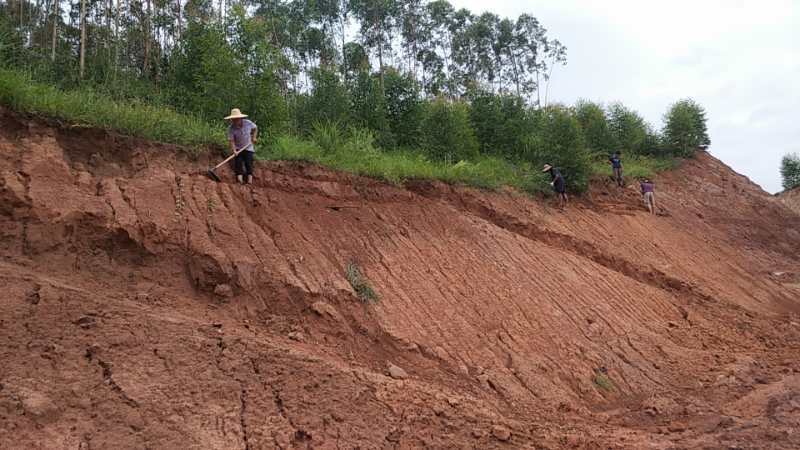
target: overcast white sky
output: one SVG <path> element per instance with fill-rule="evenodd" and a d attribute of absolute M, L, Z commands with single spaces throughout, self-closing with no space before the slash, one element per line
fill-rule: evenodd
<path fill-rule="evenodd" d="M 781 156 L 789 152 L 800 152 L 800 0 L 674 0 L 670 1 L 638 0 L 501 0 L 489 3 L 484 0 L 450 0 L 456 8 L 465 7 L 477 13 L 489 10 L 504 17 L 515 17 L 524 12 L 533 13 L 548 30 L 549 35 L 567 46 L 568 65 L 556 68 L 550 88 L 550 100 L 572 104 L 579 97 L 607 103 L 618 100 L 641 113 L 651 123 L 660 129 L 663 114 L 671 103 L 681 98 L 692 97 L 706 108 L 711 142 L 711 153 L 770 192 L 781 190 L 779 168 Z"/>

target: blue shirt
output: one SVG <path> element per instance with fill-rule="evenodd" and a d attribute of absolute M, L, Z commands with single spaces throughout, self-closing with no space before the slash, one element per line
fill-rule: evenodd
<path fill-rule="evenodd" d="M 608 160 L 612 163 L 612 167 L 615 168 L 622 168 L 621 159 L 618 157 L 613 157 L 613 156 Z"/>
<path fill-rule="evenodd" d="M 234 143 L 237 150 L 244 150 L 252 152 L 255 152 L 254 146 L 251 139 L 251 135 L 252 131 L 257 129 L 257 126 L 251 121 L 243 118 L 241 127 L 238 128 L 231 124 L 228 130 L 228 138 L 234 140 Z"/>

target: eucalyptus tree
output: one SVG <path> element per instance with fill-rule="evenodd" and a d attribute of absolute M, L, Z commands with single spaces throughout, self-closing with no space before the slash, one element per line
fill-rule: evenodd
<path fill-rule="evenodd" d="M 396 26 L 395 19 L 399 11 L 399 6 L 396 0 L 352 0 L 350 5 L 353 13 L 360 22 L 361 39 L 365 46 L 373 50 L 377 54 L 381 86 L 382 90 L 384 85 L 384 75 L 385 64 L 384 52 L 390 50 L 390 46 Z"/>

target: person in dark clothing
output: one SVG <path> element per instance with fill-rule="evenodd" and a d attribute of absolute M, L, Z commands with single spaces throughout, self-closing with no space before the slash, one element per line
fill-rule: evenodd
<path fill-rule="evenodd" d="M 623 168 L 620 157 L 618 152 L 615 152 L 609 159 L 609 163 L 612 165 L 613 175 L 616 182 L 619 187 L 624 187 L 623 174 L 622 176 Z"/>
<path fill-rule="evenodd" d="M 248 184 L 252 183 L 253 175 L 253 163 L 255 152 L 254 144 L 257 144 L 258 128 L 251 120 L 246 119 L 247 115 L 242 114 L 240 110 L 235 108 L 231 110 L 231 114 L 224 119 L 231 121 L 228 131 L 228 138 L 232 152 L 238 153 L 234 160 L 234 166 L 239 184 Z"/>
<path fill-rule="evenodd" d="M 564 178 L 561 174 L 560 171 L 549 164 L 545 164 L 542 172 L 549 173 L 552 179 L 551 184 L 559 198 L 559 204 L 562 209 L 566 206 L 568 199 L 566 192 L 566 186 Z"/>
<path fill-rule="evenodd" d="M 656 214 L 654 192 L 654 183 L 645 177 L 640 183 L 641 190 L 645 204 L 651 214 Z"/>

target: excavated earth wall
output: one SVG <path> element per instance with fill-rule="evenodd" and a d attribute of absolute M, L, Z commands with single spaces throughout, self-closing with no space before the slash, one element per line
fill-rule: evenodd
<path fill-rule="evenodd" d="M 800 216 L 705 152 L 656 178 L 658 216 L 646 214 L 635 186 L 620 189 L 596 179 L 589 194 L 559 212 L 552 201 L 508 192 L 487 192 L 430 182 L 409 182 L 403 187 L 296 163 L 258 163 L 254 187 L 237 186 L 225 168 L 221 184 L 202 176 L 211 162 L 174 147 L 0 111 L 0 343 L 0 448 L 90 449 L 445 448 L 799 448 L 800 442 Z M 380 299 L 362 302 L 348 283 L 346 266 L 357 265 Z"/>

